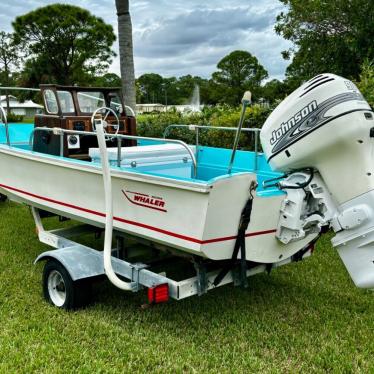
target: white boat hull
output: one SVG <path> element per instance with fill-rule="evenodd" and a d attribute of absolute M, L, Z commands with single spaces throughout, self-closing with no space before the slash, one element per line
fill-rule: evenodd
<path fill-rule="evenodd" d="M 123 232 L 148 239 L 182 251 L 215 260 L 231 259 L 241 213 L 248 198 L 250 182 L 257 177 L 255 173 L 242 173 L 218 179 L 211 183 L 201 183 L 171 179 L 128 171 L 112 171 L 112 179 L 114 214 L 114 229 Z M 0 193 L 7 195 L 10 199 L 99 227 L 104 227 L 105 213 L 104 191 L 101 170 L 98 166 L 26 152 L 0 145 Z M 274 263 L 287 259 L 314 239 L 315 235 L 310 235 L 303 239 L 286 245 L 279 242 L 275 237 L 280 205 L 284 197 L 279 195 L 270 197 L 255 196 L 251 221 L 246 234 L 247 260 L 262 263 Z"/>

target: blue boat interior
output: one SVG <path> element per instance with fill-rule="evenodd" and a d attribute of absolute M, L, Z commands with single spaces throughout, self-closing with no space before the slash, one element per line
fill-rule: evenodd
<path fill-rule="evenodd" d="M 132 172 L 160 176 L 180 180 L 193 181 L 209 183 L 221 178 L 225 178 L 230 177 L 227 172 L 232 150 L 228 149 L 199 146 L 196 154 L 197 162 L 197 174 L 194 179 L 192 175 L 192 164 L 187 165 L 183 161 L 179 162 L 165 163 L 139 166 L 132 168 L 131 166 L 125 167 L 111 166 L 116 170 L 127 170 Z M 249 172 L 256 173 L 258 182 L 257 195 L 265 197 L 284 194 L 284 192 L 275 187 L 263 189 L 263 181 L 279 177 L 281 174 L 272 171 L 263 154 L 239 150 L 236 155 L 232 171 L 232 174 L 245 173 Z M 34 127 L 34 124 L 23 124 L 17 123 L 8 125 L 11 146 L 28 152 L 32 152 L 29 145 L 30 136 Z M 0 124 L 0 144 L 6 144 L 6 133 L 4 124 Z M 161 143 L 157 142 L 140 140 L 137 145 L 143 146 Z M 87 163 L 88 161 L 66 158 L 69 162 L 80 163 Z M 186 178 L 185 171 L 186 166 L 191 168 L 191 176 Z M 61 158 L 58 156 L 45 155 L 46 157 L 57 158 Z M 92 162 L 99 167 L 101 164 Z"/>

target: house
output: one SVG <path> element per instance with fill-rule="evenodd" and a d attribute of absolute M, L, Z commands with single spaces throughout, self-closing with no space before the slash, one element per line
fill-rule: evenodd
<path fill-rule="evenodd" d="M 166 106 L 162 104 L 155 103 L 153 104 L 137 104 L 136 107 L 136 111 L 141 114 L 144 113 L 161 112 L 165 112 L 166 110 Z"/>
<path fill-rule="evenodd" d="M 9 97 L 9 103 L 10 111 L 15 114 L 24 116 L 28 117 L 32 117 L 37 113 L 39 113 L 43 111 L 43 106 L 33 102 L 32 100 L 28 100 L 23 102 L 22 103 L 18 101 L 16 97 L 12 95 L 8 95 Z M 0 99 L 0 104 L 7 113 L 7 105 L 6 96 L 1 94 Z"/>
<path fill-rule="evenodd" d="M 141 114 L 146 113 L 162 112 L 166 112 L 171 109 L 175 109 L 178 112 L 186 113 L 187 112 L 197 112 L 202 110 L 203 106 L 204 105 L 200 105 L 196 106 L 190 104 L 182 105 L 172 105 L 166 106 L 162 104 L 158 104 L 156 103 L 154 104 L 137 104 L 136 107 L 137 113 Z"/>

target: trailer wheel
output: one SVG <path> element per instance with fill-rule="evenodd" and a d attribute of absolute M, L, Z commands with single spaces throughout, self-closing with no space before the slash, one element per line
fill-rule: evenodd
<path fill-rule="evenodd" d="M 5 202 L 7 200 L 7 196 L 2 194 L 0 194 L 0 202 Z"/>
<path fill-rule="evenodd" d="M 43 284 L 43 293 L 46 300 L 51 304 L 59 308 L 67 310 L 71 310 L 83 307 L 89 303 L 91 294 L 91 282 L 87 280 L 83 280 L 73 281 L 67 270 L 61 263 L 53 259 L 49 259 L 44 266 L 42 282 Z"/>

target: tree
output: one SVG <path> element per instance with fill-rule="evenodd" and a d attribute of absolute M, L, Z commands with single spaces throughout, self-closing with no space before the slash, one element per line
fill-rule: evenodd
<path fill-rule="evenodd" d="M 201 77 L 193 77 L 193 76 L 189 74 L 184 76 L 179 77 L 176 83 L 177 96 L 176 99 L 176 104 L 188 104 L 193 94 L 194 89 L 196 85 L 199 85 Z"/>
<path fill-rule="evenodd" d="M 210 91 L 209 81 L 197 76 L 186 75 L 178 78 L 175 77 L 165 78 L 158 74 L 152 73 L 147 73 L 139 77 L 136 82 L 137 84 L 137 92 L 139 103 L 161 103 L 165 105 L 171 105 L 188 104 L 193 94 L 194 89 L 197 84 L 200 88 L 200 92 L 201 102 L 206 103 L 212 103 L 209 99 Z"/>
<path fill-rule="evenodd" d="M 111 47 L 116 38 L 112 26 L 104 23 L 102 19 L 94 16 L 84 9 L 66 4 L 54 4 L 37 9 L 15 19 L 13 23 L 15 41 L 25 45 L 25 52 L 29 57 L 27 61 L 29 73 L 35 75 L 40 78 L 44 76 L 56 83 L 63 84 L 82 84 L 87 80 L 87 76 L 103 73 L 108 67 L 114 54 Z"/>
<path fill-rule="evenodd" d="M 238 105 L 240 102 L 244 92 L 249 89 L 255 93 L 259 88 L 261 83 L 268 75 L 268 74 L 264 67 L 258 62 L 257 58 L 246 51 L 235 51 L 227 55 L 218 63 L 217 67 L 219 70 L 212 75 L 212 83 L 217 85 L 216 90 L 220 97 L 218 100 L 233 105 Z"/>
<path fill-rule="evenodd" d="M 360 73 L 360 68 L 366 58 L 370 60 L 374 59 L 374 47 L 372 42 L 374 38 L 373 20 L 374 16 L 374 8 L 371 2 L 366 0 L 333 0 L 327 1 L 279 0 L 288 7 L 288 12 L 282 12 L 277 16 L 276 32 L 294 43 L 294 47 L 282 53 L 285 59 L 293 59 L 286 72 L 287 77 L 297 78 L 299 83 L 321 73 L 330 72 L 350 78 L 357 79 Z"/>
<path fill-rule="evenodd" d="M 166 106 L 176 104 L 175 99 L 177 94 L 176 90 L 176 86 L 177 80 L 174 76 L 169 78 L 163 78 L 162 86 L 161 87 L 164 98 L 163 102 Z"/>
<path fill-rule="evenodd" d="M 147 73 L 149 74 L 144 74 L 138 78 L 138 82 L 141 95 L 141 102 L 144 103 L 150 103 L 150 102 L 154 103 L 158 102 L 161 97 L 162 91 L 163 77 L 158 74 L 152 73 Z"/>
<path fill-rule="evenodd" d="M 122 82 L 120 77 L 117 74 L 113 73 L 107 73 L 102 76 L 97 77 L 93 80 L 92 85 L 100 87 L 121 87 Z"/>
<path fill-rule="evenodd" d="M 14 69 L 19 67 L 21 60 L 20 46 L 14 43 L 13 36 L 12 34 L 0 31 L 0 65 L 2 69 L 1 72 L 1 83 L 6 86 L 10 86 L 11 82 L 11 76 Z M 9 91 L 6 92 L 6 97 L 7 113 L 10 114 L 9 97 Z"/>
<path fill-rule="evenodd" d="M 129 0 L 116 0 L 116 5 L 118 20 L 119 49 L 122 85 L 125 104 L 132 108 L 135 112 L 136 108 L 136 97 L 135 78 L 133 54 L 132 25 L 131 16 L 129 10 Z"/>
<path fill-rule="evenodd" d="M 272 103 L 278 100 L 282 100 L 291 92 L 292 92 L 286 82 L 282 82 L 276 79 L 273 79 L 265 84 L 265 85 L 261 87 L 261 97 L 266 100 L 270 103 Z"/>
<path fill-rule="evenodd" d="M 374 63 L 367 60 L 365 60 L 363 64 L 359 79 L 357 83 L 357 85 L 360 90 L 365 98 L 371 106 L 373 109 L 374 107 Z"/>

